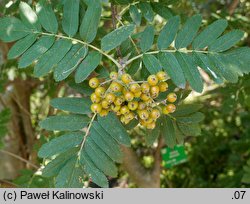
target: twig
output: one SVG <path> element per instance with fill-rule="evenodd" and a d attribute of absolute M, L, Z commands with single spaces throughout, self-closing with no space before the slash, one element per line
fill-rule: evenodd
<path fill-rule="evenodd" d="M 22 161 L 28 164 L 36 169 L 40 169 L 39 168 L 38 166 L 23 158 L 15 154 L 5 150 L 0 150 L 0 152 L 4 153 L 5 154 L 13 157 L 20 160 L 21 161 Z"/>

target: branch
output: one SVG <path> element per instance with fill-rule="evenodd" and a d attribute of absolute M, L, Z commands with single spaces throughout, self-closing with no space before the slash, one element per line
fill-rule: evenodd
<path fill-rule="evenodd" d="M 239 0 L 233 0 L 232 4 L 230 5 L 228 11 L 229 9 L 228 13 L 229 11 L 230 17 L 232 15 L 240 2 Z"/>

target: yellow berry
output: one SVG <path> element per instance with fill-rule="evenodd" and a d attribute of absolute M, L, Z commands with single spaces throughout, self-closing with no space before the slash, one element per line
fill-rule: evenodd
<path fill-rule="evenodd" d="M 97 88 L 99 85 L 99 80 L 97 78 L 93 78 L 89 80 L 89 86 L 92 88 Z"/>
<path fill-rule="evenodd" d="M 147 80 L 150 86 L 154 86 L 158 84 L 158 77 L 157 79 L 156 75 L 150 75 Z"/>
<path fill-rule="evenodd" d="M 167 74 L 163 71 L 161 71 L 156 74 L 156 75 L 159 80 L 159 81 L 163 81 L 167 79 Z"/>
<path fill-rule="evenodd" d="M 124 97 L 126 100 L 127 101 L 132 101 L 134 98 L 134 94 L 132 92 L 128 91 L 124 93 Z"/>
<path fill-rule="evenodd" d="M 168 90 L 168 86 L 167 82 L 160 82 L 158 86 L 159 86 L 159 88 L 160 92 L 166 92 Z"/>
<path fill-rule="evenodd" d="M 131 84 L 130 87 L 130 91 L 134 93 L 141 91 L 141 88 L 139 84 L 135 83 L 133 84 Z"/>
<path fill-rule="evenodd" d="M 117 97 L 114 102 L 115 105 L 120 106 L 124 101 L 125 100 L 121 97 Z"/>
<path fill-rule="evenodd" d="M 176 110 L 176 106 L 173 104 L 168 104 L 168 105 L 163 107 L 162 110 L 163 114 L 167 114 L 172 113 Z"/>
<path fill-rule="evenodd" d="M 140 91 L 134 93 L 135 98 L 139 98 L 141 96 L 142 92 Z"/>
<path fill-rule="evenodd" d="M 122 85 L 117 82 L 112 82 L 109 88 L 112 92 L 121 92 L 122 90 Z"/>
<path fill-rule="evenodd" d="M 121 79 L 123 83 L 127 84 L 131 82 L 132 80 L 131 76 L 128 74 L 122 74 Z"/>
<path fill-rule="evenodd" d="M 139 118 L 140 117 L 142 120 L 146 120 L 149 116 L 149 112 L 146 110 L 142 110 L 138 111 Z"/>
<path fill-rule="evenodd" d="M 116 105 L 112 104 L 111 108 L 113 111 L 117 113 L 121 108 L 121 106 L 120 105 Z"/>
<path fill-rule="evenodd" d="M 148 117 L 148 118 L 144 120 L 145 124 L 148 124 L 154 122 L 154 119 L 150 117 Z"/>
<path fill-rule="evenodd" d="M 90 97 L 92 102 L 95 103 L 99 103 L 101 100 L 101 98 L 94 93 L 92 93 Z"/>
<path fill-rule="evenodd" d="M 129 112 L 129 113 L 125 115 L 125 119 L 129 121 L 133 120 L 135 118 L 135 114 L 133 112 Z"/>
<path fill-rule="evenodd" d="M 153 104 L 153 100 L 151 98 L 146 101 L 145 102 L 147 106 L 151 106 Z"/>
<path fill-rule="evenodd" d="M 105 93 L 106 89 L 103 87 L 99 87 L 95 89 L 95 94 L 100 97 L 103 97 Z"/>
<path fill-rule="evenodd" d="M 102 111 L 102 107 L 101 104 L 95 103 L 94 102 L 91 106 L 91 111 L 95 113 L 100 113 Z"/>
<path fill-rule="evenodd" d="M 128 108 L 133 111 L 137 109 L 139 104 L 138 101 L 130 101 L 128 104 Z"/>
<path fill-rule="evenodd" d="M 101 102 L 102 108 L 107 109 L 108 109 L 110 104 L 107 100 L 104 100 Z"/>
<path fill-rule="evenodd" d="M 105 109 L 104 109 L 98 114 L 102 117 L 103 117 L 107 116 L 109 111 Z"/>
<path fill-rule="evenodd" d="M 130 112 L 128 107 L 125 105 L 126 106 L 122 106 L 120 110 L 121 114 L 123 114 L 124 115 L 129 113 Z"/>
<path fill-rule="evenodd" d="M 177 95 L 175 93 L 172 93 L 168 94 L 167 98 L 168 102 L 173 103 L 177 100 Z"/>
<path fill-rule="evenodd" d="M 118 77 L 118 73 L 114 71 L 113 70 L 110 74 L 110 78 L 114 80 L 116 80 Z"/>
<path fill-rule="evenodd" d="M 158 119 L 160 116 L 160 111 L 157 109 L 155 108 L 151 111 L 150 116 L 151 117 L 154 119 Z"/>
<path fill-rule="evenodd" d="M 150 91 L 152 98 L 156 98 L 159 94 L 159 87 L 157 86 L 152 86 L 150 89 Z"/>
<path fill-rule="evenodd" d="M 154 129 L 156 127 L 156 123 L 154 122 L 150 122 L 152 123 L 148 123 L 146 126 L 147 129 Z"/>
<path fill-rule="evenodd" d="M 142 99 L 140 100 L 147 101 L 150 99 L 150 96 L 146 94 L 142 94 L 140 98 Z"/>
<path fill-rule="evenodd" d="M 111 104 L 112 103 L 115 101 L 116 97 L 113 93 L 109 93 L 105 95 L 107 96 L 105 98 L 108 102 L 109 103 Z"/>
<path fill-rule="evenodd" d="M 139 102 L 138 105 L 138 110 L 142 110 L 146 108 L 146 103 L 144 102 Z"/>
<path fill-rule="evenodd" d="M 150 87 L 149 83 L 144 83 L 141 85 L 142 93 L 149 93 L 150 89 Z"/>

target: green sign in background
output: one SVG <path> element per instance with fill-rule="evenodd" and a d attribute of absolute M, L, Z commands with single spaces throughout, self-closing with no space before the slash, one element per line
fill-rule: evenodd
<path fill-rule="evenodd" d="M 187 156 L 185 152 L 185 149 L 183 145 L 177 145 L 173 148 L 171 148 L 167 147 L 162 149 L 161 151 L 163 163 L 163 166 L 167 168 L 170 168 L 176 165 L 183 163 L 187 161 Z"/>

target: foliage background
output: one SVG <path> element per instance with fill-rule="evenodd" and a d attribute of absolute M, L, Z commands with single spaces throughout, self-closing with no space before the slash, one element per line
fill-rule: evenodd
<path fill-rule="evenodd" d="M 202 94 L 193 94 L 187 99 L 188 103 L 198 102 L 203 104 L 202 112 L 207 116 L 203 123 L 201 136 L 187 138 L 185 145 L 189 160 L 188 162 L 177 166 L 171 169 L 164 169 L 161 173 L 161 187 L 250 187 L 247 183 L 242 180 L 245 176 L 244 167 L 250 159 L 250 116 L 249 112 L 250 104 L 250 76 L 246 75 L 237 84 L 225 84 L 219 88 L 208 80 L 206 84 L 206 91 Z M 38 149 L 48 138 L 49 134 L 38 127 L 38 121 L 56 112 L 49 106 L 49 102 L 52 98 L 75 94 L 74 90 L 69 83 L 54 83 L 53 77 L 46 77 L 40 80 L 32 78 L 32 67 L 24 71 L 17 70 L 17 60 L 6 60 L 7 52 L 12 44 L 0 43 L 1 52 L 0 59 L 1 70 L 0 87 L 0 108 L 1 112 L 0 119 L 0 136 L 4 137 L 4 147 L 0 152 L 0 180 L 2 186 L 35 187 L 48 187 L 52 185 L 49 181 L 38 175 L 34 175 L 35 169 L 42 161 L 36 155 Z M 200 12 L 208 24 L 219 18 L 226 18 L 229 22 L 229 28 L 239 28 L 250 34 L 250 3 L 246 0 L 230 0 L 212 1 L 195 0 L 187 1 L 171 1 L 169 8 L 172 13 L 180 15 L 184 18 Z M 146 147 L 145 142 L 136 136 L 133 140 L 133 146 L 143 165 L 147 168 L 151 168 L 153 164 L 152 150 Z M 119 168 L 119 178 L 110 180 L 110 186 L 137 187 L 122 168 Z M 0 9 L 1 15 L 11 14 L 18 15 L 18 7 L 19 1 L 14 1 L 10 7 L 6 8 L 7 1 L 0 1 Z M 242 45 L 250 45 L 250 38 L 248 34 Z M 98 32 L 102 38 L 102 29 L 107 29 L 110 25 L 103 25 Z M 60 10 L 60 1 L 51 1 Z M 19 158 L 23 158 L 30 163 L 24 162 Z M 26 1 L 31 4 L 36 1 Z M 74 89 L 81 90 L 81 86 Z M 161 26 L 160 22 L 157 26 Z"/>

